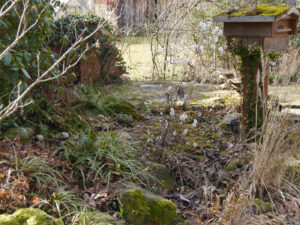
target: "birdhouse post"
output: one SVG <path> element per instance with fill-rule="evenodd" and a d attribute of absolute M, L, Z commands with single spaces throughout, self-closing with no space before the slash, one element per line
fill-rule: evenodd
<path fill-rule="evenodd" d="M 224 34 L 228 42 L 229 48 L 232 52 L 240 56 L 240 69 L 242 81 L 242 92 L 243 96 L 242 107 L 242 123 L 245 131 L 248 132 L 253 128 L 258 127 L 263 123 L 263 105 L 268 95 L 268 70 L 263 71 L 262 59 L 261 57 L 262 53 L 271 52 L 279 52 L 288 50 L 289 44 L 289 36 L 297 33 L 299 15 L 300 15 L 299 9 L 291 5 L 268 5 L 262 4 L 247 8 L 235 10 L 231 10 L 218 15 L 213 18 L 215 22 L 224 22 Z"/>

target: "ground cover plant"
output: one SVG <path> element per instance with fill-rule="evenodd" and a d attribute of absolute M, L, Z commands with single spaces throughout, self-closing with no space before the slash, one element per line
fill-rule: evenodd
<path fill-rule="evenodd" d="M 14 34 L 0 32 L 0 82 L 14 78 L 9 85 L 1 82 L 0 93 L 1 104 L 0 113 L 0 224 L 8 225 L 35 224 L 125 225 L 280 224 L 298 224 L 300 212 L 300 175 L 299 167 L 300 147 L 299 108 L 300 90 L 298 85 L 299 67 L 298 35 L 291 38 L 290 50 L 282 54 L 271 54 L 270 96 L 265 104 L 261 126 L 251 135 L 245 134 L 241 121 L 241 86 L 236 57 L 227 52 L 227 45 L 222 33 L 222 25 L 212 23 L 212 16 L 232 7 L 239 8 L 251 8 L 253 3 L 283 3 L 283 1 L 190 1 L 180 0 L 165 2 L 163 7 L 159 4 L 152 13 L 151 5 L 147 5 L 147 20 L 140 31 L 135 27 L 123 27 L 117 31 L 114 25 L 116 17 L 108 18 L 110 23 L 96 16 L 83 13 L 53 17 L 55 12 L 60 12 L 53 1 L 10 1 L 0 4 L 0 31 L 10 30 Z M 3 53 L 18 31 L 16 18 L 23 21 L 21 32 L 39 16 L 37 24 L 1 59 Z M 35 87 L 22 100 L 23 104 L 13 104 L 32 83 L 50 66 L 54 65 L 42 84 Z M 99 63 L 98 73 L 93 73 L 94 68 L 90 61 Z M 18 107 L 6 112 L 4 104 Z M 72 49 L 60 63 L 56 64 L 68 49 Z M 114 13 L 114 4 L 103 7 Z M 137 11 L 129 16 L 140 15 L 139 7 L 131 7 Z M 23 11 L 27 17 L 33 13 L 29 20 L 21 20 Z M 34 44 L 26 46 L 27 38 Z M 130 13 L 130 9 L 126 7 L 125 12 Z M 116 77 L 119 83 L 112 82 Z M 124 76 L 125 68 L 129 74 Z"/>

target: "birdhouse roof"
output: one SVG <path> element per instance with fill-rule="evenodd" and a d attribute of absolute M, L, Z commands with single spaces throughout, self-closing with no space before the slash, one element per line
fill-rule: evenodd
<path fill-rule="evenodd" d="M 297 16 L 299 19 L 300 13 L 300 8 L 289 5 L 282 4 L 278 5 L 259 4 L 254 7 L 246 7 L 246 8 L 230 10 L 226 12 L 223 12 L 215 16 L 213 19 L 216 22 L 273 22 L 280 18 L 293 15 Z"/>

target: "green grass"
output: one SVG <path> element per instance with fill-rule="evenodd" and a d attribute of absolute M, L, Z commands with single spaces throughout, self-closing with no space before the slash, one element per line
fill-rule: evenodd
<path fill-rule="evenodd" d="M 60 179 L 61 175 L 56 169 L 50 166 L 49 165 L 46 159 L 39 157 L 33 156 L 35 157 L 28 156 L 24 158 L 21 158 L 18 152 L 15 149 L 15 153 L 14 155 L 10 160 L 6 160 L 0 161 L 0 163 L 3 163 L 9 165 L 12 169 L 10 170 L 20 176 L 24 176 L 29 177 L 34 181 L 34 183 L 40 186 L 43 184 L 50 184 L 57 185 L 62 184 L 63 181 Z"/>
<path fill-rule="evenodd" d="M 141 38 L 139 41 L 129 41 L 127 44 L 126 48 L 123 49 L 123 55 L 124 60 L 126 63 L 128 75 L 129 76 L 131 80 L 137 80 L 141 81 L 144 80 L 151 79 L 153 70 L 150 45 L 149 44 L 146 39 L 142 40 Z"/>
<path fill-rule="evenodd" d="M 133 142 L 125 141 L 121 139 L 116 132 L 103 132 L 98 135 L 92 133 L 88 135 L 83 135 L 77 140 L 71 140 L 65 143 L 63 152 L 66 159 L 71 162 L 74 174 L 81 179 L 85 185 L 93 181 L 88 179 L 91 177 L 94 179 L 99 178 L 106 181 L 106 182 L 109 187 L 110 182 L 116 179 L 126 179 L 126 181 L 132 180 L 141 183 L 145 183 L 150 175 L 147 172 L 141 162 L 137 160 L 139 156 L 138 152 L 135 148 Z"/>
<path fill-rule="evenodd" d="M 153 64 L 152 57 L 151 48 L 149 40 L 145 37 L 134 37 L 132 38 L 127 38 L 123 44 L 124 40 L 120 42 L 118 46 L 122 53 L 123 58 L 126 63 L 128 75 L 127 75 L 131 80 L 136 81 L 140 81 L 151 80 L 154 72 L 155 78 L 158 78 L 156 74 L 153 70 Z M 174 78 L 178 80 L 178 78 L 172 76 L 175 74 L 183 74 L 186 70 L 185 66 L 172 64 L 168 64 L 166 73 L 166 78 L 169 80 Z M 184 48 L 176 54 L 176 58 L 182 60 L 194 57 L 194 52 L 188 48 Z M 164 63 L 164 55 L 162 51 L 162 47 L 157 47 L 156 60 L 157 64 L 161 73 Z"/>
<path fill-rule="evenodd" d="M 75 109 L 79 110 L 86 111 L 90 114 L 95 115 L 101 114 L 105 116 L 120 118 L 118 119 L 131 127 L 131 123 L 121 116 L 122 114 L 126 114 L 134 119 L 139 120 L 144 120 L 144 117 L 137 110 L 143 108 L 143 99 L 141 99 L 137 96 L 130 94 L 129 91 L 124 88 L 119 88 L 114 90 L 106 91 L 102 88 L 82 86 L 76 94 L 77 98 L 73 104 Z"/>

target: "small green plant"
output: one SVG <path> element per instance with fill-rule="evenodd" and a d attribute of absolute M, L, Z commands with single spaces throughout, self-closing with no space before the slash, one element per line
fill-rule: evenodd
<path fill-rule="evenodd" d="M 90 183 L 95 179 L 100 178 L 105 180 L 109 187 L 110 182 L 115 181 L 115 178 L 133 180 L 138 182 L 145 183 L 150 175 L 140 161 L 136 160 L 138 157 L 138 152 L 135 148 L 133 143 L 129 143 L 128 141 L 122 140 L 116 132 L 105 132 L 98 135 L 94 133 L 82 135 L 79 139 L 67 141 L 63 147 L 65 159 L 70 160 L 75 176 L 82 178 L 83 184 Z"/>
<path fill-rule="evenodd" d="M 84 204 L 80 198 L 74 193 L 76 192 L 66 190 L 62 187 L 57 187 L 59 188 L 54 189 L 52 194 L 48 193 L 48 196 L 43 196 L 47 199 L 41 199 L 33 206 L 35 207 L 43 209 L 49 213 L 51 214 L 55 214 L 61 218 L 64 218 L 64 220 L 68 221 L 71 219 L 72 215 L 76 213 L 78 211 L 86 210 L 88 206 Z"/>
<path fill-rule="evenodd" d="M 101 114 L 105 116 L 116 117 L 120 117 L 119 113 L 120 114 L 126 114 L 133 117 L 133 118 L 138 120 L 142 120 L 145 118 L 136 110 L 140 106 L 139 102 L 135 102 L 135 99 L 130 99 L 122 90 L 118 93 L 119 92 L 110 92 L 106 91 L 101 88 L 98 88 L 90 86 L 89 87 L 82 85 L 80 89 L 76 94 L 77 98 L 74 108 L 83 110 L 86 109 L 91 113 L 96 115 Z"/>
<path fill-rule="evenodd" d="M 18 152 L 15 149 L 14 154 L 15 152 L 14 157 L 13 157 L 9 160 L 4 160 L 0 162 L 8 165 L 12 168 L 12 172 L 22 176 L 30 177 L 39 187 L 43 184 L 49 184 L 58 185 L 62 183 L 62 181 L 59 177 L 61 176 L 59 172 L 54 168 L 50 167 L 46 159 L 39 157 L 33 156 L 35 157 L 28 156 L 24 158 L 21 158 Z"/>

